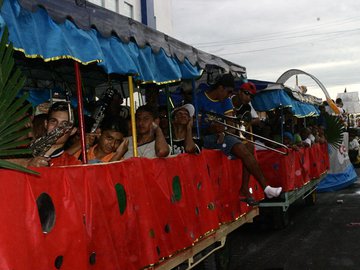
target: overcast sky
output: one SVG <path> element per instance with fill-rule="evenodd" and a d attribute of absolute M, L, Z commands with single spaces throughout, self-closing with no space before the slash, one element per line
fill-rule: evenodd
<path fill-rule="evenodd" d="M 360 0 L 343 0 L 339 1 L 319 0 L 172 0 L 173 36 L 180 40 L 206 52 L 212 53 L 235 63 L 246 67 L 248 79 L 253 79 L 275 81 L 285 71 L 293 68 L 300 69 L 317 77 L 325 86 L 333 99 L 346 88 L 348 92 L 356 92 L 360 90 Z M 314 82 L 303 76 L 299 76 L 299 85 L 307 85 L 309 94 L 324 98 L 323 94 Z M 295 79 L 288 81 L 289 86 L 295 86 Z"/>

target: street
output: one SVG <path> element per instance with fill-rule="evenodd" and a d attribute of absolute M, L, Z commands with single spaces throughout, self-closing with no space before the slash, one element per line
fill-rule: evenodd
<path fill-rule="evenodd" d="M 276 270 L 333 269 L 360 269 L 360 187 L 359 180 L 347 188 L 339 191 L 326 193 L 318 193 L 316 202 L 314 206 L 305 205 L 303 200 L 298 201 L 291 206 L 289 210 L 290 221 L 287 227 L 282 229 L 273 229 L 270 224 L 259 218 L 252 224 L 246 224 L 231 234 L 227 242 L 230 253 L 230 270 L 246 269 L 257 270 Z"/>

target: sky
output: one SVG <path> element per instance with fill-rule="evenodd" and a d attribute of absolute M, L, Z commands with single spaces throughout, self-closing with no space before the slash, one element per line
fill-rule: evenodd
<path fill-rule="evenodd" d="M 288 69 L 300 69 L 315 76 L 326 88 L 331 98 L 336 99 L 337 93 L 350 92 L 358 92 L 360 88 L 360 0 L 352 0 L 331 1 L 326 0 L 172 0 L 172 14 L 173 32 L 172 36 L 203 51 L 214 54 L 246 68 L 248 79 L 275 81 Z M 325 100 L 325 95 L 315 82 L 301 74 L 298 78 L 299 85 L 306 85 L 309 93 Z M 292 87 L 296 84 L 295 78 L 291 78 L 286 84 Z"/>

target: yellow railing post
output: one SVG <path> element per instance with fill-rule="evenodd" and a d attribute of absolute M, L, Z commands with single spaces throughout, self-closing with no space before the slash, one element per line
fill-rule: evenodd
<path fill-rule="evenodd" d="M 129 95 L 130 99 L 130 110 L 131 122 L 132 134 L 133 142 L 132 140 L 133 146 L 133 155 L 134 157 L 138 157 L 137 144 L 136 124 L 135 117 L 135 111 L 134 92 L 133 80 L 132 76 L 128 76 Z"/>

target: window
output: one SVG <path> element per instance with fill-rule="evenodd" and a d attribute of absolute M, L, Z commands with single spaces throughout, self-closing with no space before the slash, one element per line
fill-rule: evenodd
<path fill-rule="evenodd" d="M 128 17 L 134 19 L 134 14 L 133 5 L 130 4 L 126 2 L 124 2 L 124 10 L 123 15 Z"/>
<path fill-rule="evenodd" d="M 106 3 L 106 8 L 110 10 L 115 12 L 119 12 L 119 0 L 108 0 Z"/>
<path fill-rule="evenodd" d="M 120 13 L 119 2 L 119 0 L 115 0 L 115 6 L 116 4 L 115 11 L 118 13 Z"/>
<path fill-rule="evenodd" d="M 87 0 L 92 3 L 100 6 L 104 6 L 104 0 Z"/>

